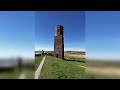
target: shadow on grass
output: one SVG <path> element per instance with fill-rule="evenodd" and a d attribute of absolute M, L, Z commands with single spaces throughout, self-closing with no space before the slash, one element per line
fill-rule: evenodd
<path fill-rule="evenodd" d="M 10 72 L 12 72 L 16 69 L 14 68 L 0 68 L 0 72 L 7 72 L 5 71 Z"/>
<path fill-rule="evenodd" d="M 85 61 L 80 60 L 68 59 L 63 59 L 66 61 L 70 61 L 77 62 L 81 62 L 85 63 Z"/>

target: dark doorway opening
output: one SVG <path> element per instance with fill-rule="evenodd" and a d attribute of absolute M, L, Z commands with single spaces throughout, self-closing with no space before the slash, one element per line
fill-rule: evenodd
<path fill-rule="evenodd" d="M 56 54 L 57 59 L 58 58 L 58 54 Z"/>

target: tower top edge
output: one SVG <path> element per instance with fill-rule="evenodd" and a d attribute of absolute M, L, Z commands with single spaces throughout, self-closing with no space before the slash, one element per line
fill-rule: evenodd
<path fill-rule="evenodd" d="M 63 27 L 63 25 L 56 25 L 56 27 Z"/>

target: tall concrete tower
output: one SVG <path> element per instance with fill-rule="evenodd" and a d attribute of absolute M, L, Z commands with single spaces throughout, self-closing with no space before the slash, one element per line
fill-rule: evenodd
<path fill-rule="evenodd" d="M 54 56 L 58 58 L 64 59 L 64 43 L 63 30 L 64 29 L 62 25 L 58 25 L 55 27 L 55 31 L 54 42 Z"/>

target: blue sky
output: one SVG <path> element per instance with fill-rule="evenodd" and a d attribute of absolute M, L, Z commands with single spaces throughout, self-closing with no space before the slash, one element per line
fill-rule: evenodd
<path fill-rule="evenodd" d="M 36 49 L 53 50 L 54 44 L 54 39 L 55 27 L 58 23 L 64 26 L 64 34 L 65 50 L 85 50 L 86 48 L 86 53 L 87 57 L 98 58 L 102 58 L 119 59 L 120 61 L 120 12 L 114 11 L 109 11 L 111 12 L 105 11 L 87 11 L 86 13 L 78 11 L 67 11 L 69 12 L 63 11 L 58 12 L 56 11 L 44 11 L 36 12 L 17 11 L 19 12 L 13 11 L 1 11 L 0 14 L 0 42 L 1 40 L 0 47 L 0 57 L 18 56 L 29 57 L 34 57 L 34 48 Z"/>
<path fill-rule="evenodd" d="M 34 17 L 35 13 L 34 12 L 18 11 L 19 12 L 15 11 L 0 11 L 0 58 L 3 57 L 1 58 L 5 57 L 9 57 L 14 56 L 14 57 L 19 56 L 31 58 L 32 57 L 33 59 L 34 55 L 34 36 L 35 20 L 35 15 Z"/>
<path fill-rule="evenodd" d="M 54 40 L 55 30 L 55 26 L 59 24 L 64 26 L 64 38 L 65 50 L 74 50 L 76 51 L 85 50 L 85 14 L 84 12 L 76 11 L 39 11 L 41 12 L 36 12 L 35 17 L 35 49 L 38 50 L 54 50 Z"/>
<path fill-rule="evenodd" d="M 86 37 L 86 56 L 89 58 L 108 59 L 112 59 L 115 60 L 119 59 L 120 61 L 120 12 L 116 11 L 89 11 L 87 12 L 86 13 L 85 23 Z"/>

